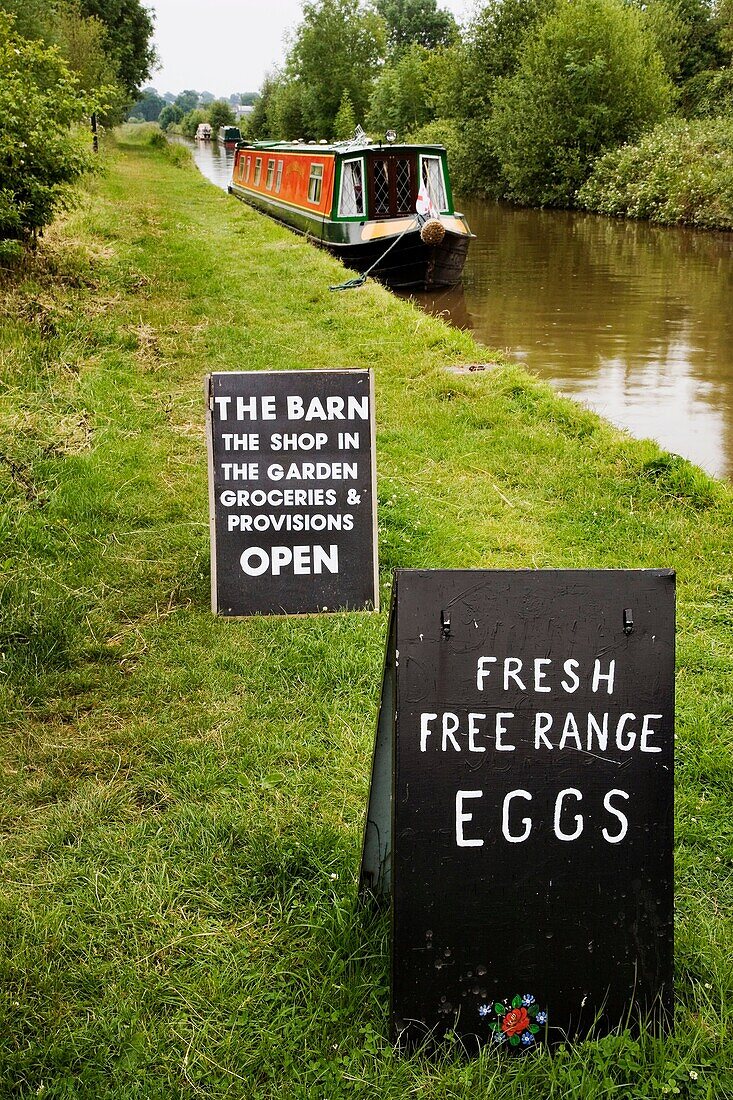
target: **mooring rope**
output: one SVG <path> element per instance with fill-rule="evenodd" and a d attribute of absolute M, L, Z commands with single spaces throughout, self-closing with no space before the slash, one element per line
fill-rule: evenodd
<path fill-rule="evenodd" d="M 409 231 L 421 224 L 421 215 L 416 215 L 401 234 L 393 240 L 385 251 L 365 272 L 358 276 L 343 283 L 329 286 L 330 291 L 337 291 L 355 288 L 362 286 L 371 272 L 378 265 Z"/>

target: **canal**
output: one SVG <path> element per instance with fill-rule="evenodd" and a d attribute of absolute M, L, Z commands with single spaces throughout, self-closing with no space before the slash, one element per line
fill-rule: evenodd
<path fill-rule="evenodd" d="M 589 406 L 635 436 L 654 438 L 665 448 L 686 457 L 717 476 L 733 480 L 733 235 L 656 227 L 580 213 L 527 210 L 467 198 L 458 202 L 476 236 L 470 250 L 462 285 L 446 292 L 410 296 L 424 309 L 470 331 L 487 346 L 501 349 L 564 394 Z M 233 154 L 214 143 L 195 143 L 194 158 L 204 175 L 225 190 L 230 179 Z"/>

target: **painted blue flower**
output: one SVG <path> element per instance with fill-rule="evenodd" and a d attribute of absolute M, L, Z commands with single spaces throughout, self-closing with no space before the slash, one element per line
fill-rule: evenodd
<path fill-rule="evenodd" d="M 534 1042 L 534 1035 L 528 1031 L 524 1031 L 521 1036 L 521 1044 L 527 1046 Z"/>
<path fill-rule="evenodd" d="M 532 994 L 527 993 L 522 996 L 522 1005 L 526 1007 L 534 1003 L 535 999 Z"/>
<path fill-rule="evenodd" d="M 536 1016 L 536 1022 L 539 1024 L 543 1024 L 547 1022 L 547 1013 L 544 1011 L 539 1011 Z"/>
<path fill-rule="evenodd" d="M 484 1017 L 490 1014 L 491 1010 L 490 1006 L 488 1004 L 484 1004 L 479 1006 L 478 1011 L 480 1016 Z"/>
<path fill-rule="evenodd" d="M 499 1032 L 495 1032 L 493 1036 L 494 1040 L 497 1044 L 502 1044 L 507 1042 L 507 1035 L 500 1031 Z"/>

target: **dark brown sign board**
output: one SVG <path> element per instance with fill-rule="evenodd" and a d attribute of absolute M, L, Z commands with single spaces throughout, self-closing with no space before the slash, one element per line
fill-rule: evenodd
<path fill-rule="evenodd" d="M 394 1040 L 413 1044 L 454 1030 L 471 1049 L 491 1041 L 520 1052 L 539 1043 L 603 1034 L 619 1025 L 664 1027 L 671 1011 L 673 950 L 673 784 L 675 577 L 673 571 L 400 571 L 395 573 L 385 669 L 361 869 L 361 892 L 390 900 L 392 914 L 391 1017 Z"/>
<path fill-rule="evenodd" d="M 234 617 L 256 614 L 302 614 L 378 607 L 378 584 L 373 376 L 370 370 L 310 370 L 306 371 L 242 371 L 213 373 L 206 378 L 211 545 L 211 581 L 212 609 L 217 615 Z"/>

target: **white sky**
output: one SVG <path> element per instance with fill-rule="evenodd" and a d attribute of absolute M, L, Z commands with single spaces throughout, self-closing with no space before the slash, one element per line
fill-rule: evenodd
<path fill-rule="evenodd" d="M 156 15 L 154 43 L 162 66 L 147 82 L 161 93 L 169 91 L 176 94 L 187 88 L 210 92 L 218 97 L 258 89 L 267 71 L 272 70 L 283 61 L 287 48 L 286 35 L 300 23 L 302 0 L 147 0 L 146 6 Z M 449 10 L 460 22 L 473 6 L 472 0 L 438 0 L 438 6 Z"/>

